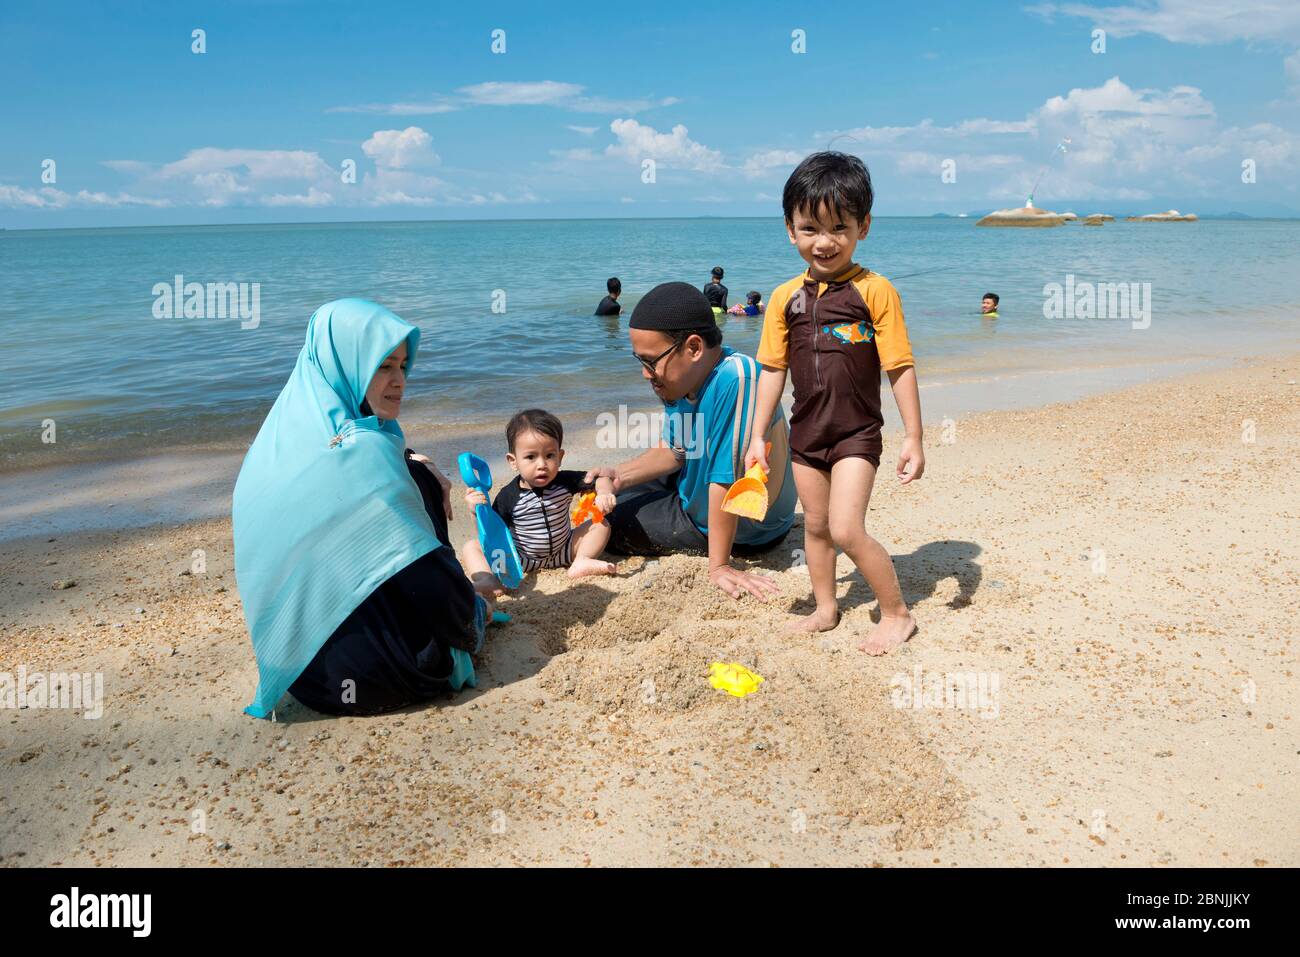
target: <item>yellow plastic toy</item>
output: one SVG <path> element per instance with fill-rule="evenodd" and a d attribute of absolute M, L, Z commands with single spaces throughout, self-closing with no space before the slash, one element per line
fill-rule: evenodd
<path fill-rule="evenodd" d="M 722 504 L 722 509 L 729 513 L 759 521 L 764 520 L 769 504 L 769 496 L 767 486 L 767 472 L 757 463 L 728 489 Z M 766 445 L 766 454 L 770 456 L 771 442 Z"/>
<path fill-rule="evenodd" d="M 595 505 L 596 493 L 591 491 L 575 496 L 571 512 L 571 525 L 576 528 L 589 518 L 593 525 L 599 525 L 604 519 L 604 513 Z"/>
<path fill-rule="evenodd" d="M 756 673 L 737 663 L 714 662 L 710 666 L 710 683 L 716 689 L 722 690 L 735 697 L 743 697 L 756 691 L 765 679 Z"/>

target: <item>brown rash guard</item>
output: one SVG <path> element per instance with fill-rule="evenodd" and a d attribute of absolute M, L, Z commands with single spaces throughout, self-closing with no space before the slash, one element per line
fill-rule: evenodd
<path fill-rule="evenodd" d="M 879 465 L 883 421 L 880 396 L 880 373 L 914 365 L 899 295 L 887 279 L 853 263 L 830 282 L 817 282 L 806 272 L 780 286 L 769 299 L 756 361 L 764 366 L 789 371 L 795 397 L 790 424 L 791 453 L 796 461 L 825 471 L 842 458 L 857 456 Z"/>

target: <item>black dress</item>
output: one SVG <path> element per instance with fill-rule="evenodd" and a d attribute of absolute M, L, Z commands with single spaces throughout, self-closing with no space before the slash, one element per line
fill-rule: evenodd
<path fill-rule="evenodd" d="M 444 545 L 416 560 L 383 583 L 344 620 L 289 689 L 295 699 L 315 710 L 330 714 L 367 715 L 393 710 L 434 698 L 451 689 L 452 647 L 474 654 L 481 649 L 486 613 L 450 546 Z M 407 464 L 440 540 L 449 541 L 440 485 L 423 464 L 411 461 L 407 450 Z"/>

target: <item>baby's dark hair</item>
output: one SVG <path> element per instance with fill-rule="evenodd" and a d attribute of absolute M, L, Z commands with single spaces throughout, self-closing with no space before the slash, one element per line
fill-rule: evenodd
<path fill-rule="evenodd" d="M 607 292 L 612 295 L 616 295 L 621 293 L 621 281 L 616 277 L 612 277 L 607 280 Z"/>
<path fill-rule="evenodd" d="M 982 298 L 988 299 L 992 299 L 995 305 L 995 306 L 999 304 L 1000 300 L 999 296 L 995 293 L 991 292 L 986 292 Z"/>
<path fill-rule="evenodd" d="M 714 266 L 711 271 L 711 276 L 716 280 L 721 280 L 724 276 L 724 269 L 720 266 Z"/>
<path fill-rule="evenodd" d="M 520 434 L 531 431 L 552 438 L 562 447 L 563 443 L 563 426 L 558 418 L 544 410 L 534 408 L 521 411 L 513 416 L 506 427 L 506 435 L 508 450 L 513 454 L 516 442 Z"/>
<path fill-rule="evenodd" d="M 755 304 L 761 301 L 762 295 L 760 292 L 751 290 L 747 294 L 747 301 Z"/>
<path fill-rule="evenodd" d="M 793 216 L 799 211 L 816 216 L 824 205 L 836 215 L 849 217 L 861 223 L 872 211 L 874 196 L 869 170 L 864 162 L 857 157 L 836 151 L 824 151 L 811 154 L 799 164 L 786 182 L 783 193 L 783 211 L 786 222 L 793 222 Z"/>

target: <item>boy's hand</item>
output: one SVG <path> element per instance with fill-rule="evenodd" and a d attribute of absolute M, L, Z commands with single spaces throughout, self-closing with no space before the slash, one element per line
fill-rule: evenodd
<path fill-rule="evenodd" d="M 746 471 L 756 463 L 760 464 L 765 473 L 770 471 L 766 449 L 767 443 L 765 438 L 761 436 L 755 436 L 750 445 L 745 455 L 744 464 Z"/>
<path fill-rule="evenodd" d="M 485 505 L 489 503 L 486 496 L 483 492 L 473 489 L 467 489 L 465 495 L 465 500 L 472 514 L 479 505 Z"/>
<path fill-rule="evenodd" d="M 925 458 L 921 440 L 914 437 L 906 437 L 903 441 L 896 469 L 897 476 L 902 484 L 906 484 L 923 476 L 925 465 Z"/>
<path fill-rule="evenodd" d="M 615 507 L 617 503 L 617 497 L 612 493 L 597 493 L 595 500 L 595 505 L 603 514 L 608 515 Z"/>

